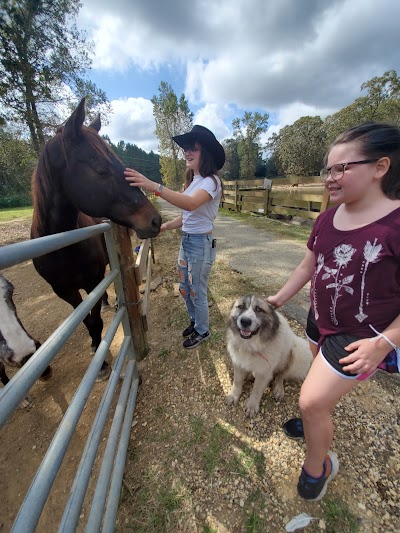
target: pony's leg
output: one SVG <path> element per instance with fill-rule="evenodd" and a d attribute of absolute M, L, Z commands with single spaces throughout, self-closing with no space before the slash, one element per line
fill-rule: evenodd
<path fill-rule="evenodd" d="M 91 349 L 93 355 L 97 349 L 101 341 L 102 332 L 103 328 L 103 321 L 101 315 L 102 302 L 103 301 L 99 300 L 92 309 L 90 314 L 86 318 L 84 322 L 92 338 L 92 342 Z M 104 360 L 102 366 L 98 374 L 96 381 L 100 382 L 106 380 L 109 376 L 111 372 L 110 365 Z"/>
<path fill-rule="evenodd" d="M 111 308 L 108 300 L 108 295 L 105 291 L 102 297 L 101 304 L 101 309 L 104 310 Z"/>
<path fill-rule="evenodd" d="M 3 384 L 5 386 L 10 381 L 5 371 L 5 367 L 3 363 L 1 361 L 0 364 L 0 380 Z M 21 402 L 18 407 L 20 409 L 28 407 L 32 402 L 32 399 L 28 394 Z"/>
<path fill-rule="evenodd" d="M 92 340 L 91 347 L 91 353 L 94 354 L 98 347 L 101 341 L 101 337 L 103 326 L 103 322 L 101 318 L 101 298 L 95 305 L 83 321 L 87 329 Z M 77 290 L 70 292 L 53 287 L 54 292 L 61 298 L 75 308 L 83 301 L 80 292 Z M 109 364 L 105 361 L 104 361 L 98 374 L 97 381 L 102 381 L 108 378 L 111 372 Z"/>
<path fill-rule="evenodd" d="M 51 378 L 53 374 L 52 367 L 49 365 L 43 372 L 39 378 L 39 380 L 43 382 L 47 381 Z M 21 367 L 26 364 L 27 361 L 33 356 L 35 352 L 31 354 L 24 357 L 21 361 Z M 33 338 L 35 345 L 37 351 L 40 348 L 41 344 L 40 342 Z"/>
<path fill-rule="evenodd" d="M 1 361 L 0 363 L 0 380 L 3 384 L 5 386 L 9 381 L 9 379 L 5 371 L 5 367 L 3 363 Z"/>

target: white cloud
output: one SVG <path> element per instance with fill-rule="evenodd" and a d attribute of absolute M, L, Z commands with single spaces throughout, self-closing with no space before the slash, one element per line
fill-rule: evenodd
<path fill-rule="evenodd" d="M 227 106 L 219 106 L 211 103 L 206 105 L 197 111 L 194 117 L 194 124 L 199 124 L 206 127 L 211 130 L 219 141 L 221 141 L 231 136 L 231 131 L 227 126 L 225 122 L 232 114 L 232 110 Z"/>
<path fill-rule="evenodd" d="M 116 143 L 122 140 L 138 146 L 146 151 L 158 151 L 158 142 L 154 134 L 155 128 L 155 122 L 153 114 L 153 107 L 151 101 L 143 98 L 122 98 L 117 100 L 113 100 L 111 103 L 113 111 L 109 125 L 102 128 L 101 133 L 109 136 L 112 142 Z"/>
<path fill-rule="evenodd" d="M 186 66 L 186 80 L 185 93 L 191 106 L 202 107 L 197 113 L 198 120 L 207 120 L 223 138 L 232 121 L 225 109 L 257 110 L 271 114 L 281 126 L 291 123 L 304 114 L 325 116 L 349 104 L 359 96 L 362 83 L 391 69 L 400 71 L 400 33 L 397 26 L 400 16 L 400 2 L 396 0 L 380 0 L 378 9 L 376 3 L 363 0 L 222 0 L 172 0 L 168 2 L 152 0 L 83 0 L 84 6 L 80 13 L 80 23 L 88 28 L 89 35 L 95 42 L 94 67 L 110 72 L 126 72 L 133 67 L 142 72 L 167 66 L 171 68 Z"/>

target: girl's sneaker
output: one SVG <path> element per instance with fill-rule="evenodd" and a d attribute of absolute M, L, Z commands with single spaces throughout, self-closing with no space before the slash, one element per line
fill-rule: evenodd
<path fill-rule="evenodd" d="M 183 342 L 183 347 L 189 349 L 195 348 L 202 342 L 206 340 L 210 337 L 210 332 L 206 332 L 205 334 L 199 334 L 195 329 L 193 333 L 193 334 Z"/>
<path fill-rule="evenodd" d="M 333 451 L 329 451 L 324 463 L 323 475 L 319 478 L 315 478 L 306 473 L 303 467 L 297 486 L 298 494 L 303 498 L 310 501 L 319 501 L 325 495 L 327 488 L 329 482 L 335 478 L 339 470 L 339 463 L 336 455 Z"/>
<path fill-rule="evenodd" d="M 194 321 L 191 321 L 190 325 L 182 332 L 182 336 L 184 337 L 188 337 L 192 335 L 194 333 L 195 329 L 194 327 L 195 323 Z"/>
<path fill-rule="evenodd" d="M 286 421 L 282 426 L 282 428 L 286 436 L 292 439 L 296 440 L 300 440 L 304 439 L 304 432 L 303 427 L 302 418 L 293 418 Z"/>

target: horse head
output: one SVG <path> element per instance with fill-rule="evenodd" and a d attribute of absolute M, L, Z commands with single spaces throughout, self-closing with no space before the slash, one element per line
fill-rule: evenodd
<path fill-rule="evenodd" d="M 124 166 L 106 142 L 98 134 L 101 124 L 99 115 L 88 127 L 83 125 L 85 117 L 85 99 L 82 99 L 76 110 L 72 113 L 65 125 L 51 141 L 46 145 L 48 172 L 56 174 L 58 181 L 62 182 L 61 194 L 65 194 L 75 208 L 92 217 L 99 218 L 108 218 L 117 223 L 135 230 L 139 238 L 155 237 L 160 232 L 161 217 L 158 212 L 138 187 L 131 187 L 124 177 Z"/>

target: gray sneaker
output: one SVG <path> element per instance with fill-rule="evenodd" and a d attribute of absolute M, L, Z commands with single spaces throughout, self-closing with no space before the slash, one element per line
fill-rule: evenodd
<path fill-rule="evenodd" d="M 183 347 L 187 349 L 190 349 L 195 348 L 202 342 L 206 340 L 210 337 L 210 332 L 207 332 L 203 335 L 199 334 L 195 329 L 194 331 L 190 337 L 186 339 L 183 343 Z"/>

